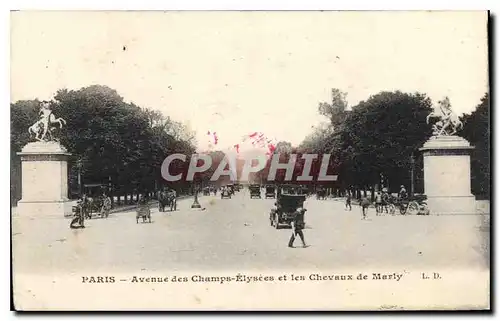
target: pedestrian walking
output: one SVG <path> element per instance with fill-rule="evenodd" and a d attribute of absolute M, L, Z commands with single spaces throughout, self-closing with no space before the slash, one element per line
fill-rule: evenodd
<path fill-rule="evenodd" d="M 352 210 L 351 201 L 351 196 L 350 192 L 347 192 L 346 198 L 345 209 L 349 208 L 349 212 L 350 211 Z"/>
<path fill-rule="evenodd" d="M 376 215 L 379 216 L 383 211 L 382 200 L 382 196 L 380 192 L 381 191 L 377 192 L 375 197 L 376 205 Z"/>
<path fill-rule="evenodd" d="M 383 188 L 382 191 L 382 211 L 383 213 L 384 209 L 387 214 L 389 213 L 388 208 L 389 203 L 390 201 L 390 197 L 387 188 Z"/>
<path fill-rule="evenodd" d="M 370 202 L 368 198 L 367 197 L 363 197 L 360 204 L 362 209 L 362 219 L 366 219 L 367 215 L 367 212 L 370 205 Z"/>
<path fill-rule="evenodd" d="M 111 199 L 104 191 L 103 195 L 102 200 L 103 198 L 103 203 L 102 205 L 100 215 L 101 213 L 101 217 L 108 217 L 111 209 L 112 201 L 111 203 Z"/>
<path fill-rule="evenodd" d="M 301 208 L 296 211 L 294 218 L 292 222 L 292 234 L 289 241 L 288 246 L 289 247 L 294 248 L 293 244 L 297 235 L 299 236 L 302 242 L 304 248 L 307 247 L 304 236 L 303 231 L 305 227 L 304 215 L 306 210 L 306 209 Z"/>

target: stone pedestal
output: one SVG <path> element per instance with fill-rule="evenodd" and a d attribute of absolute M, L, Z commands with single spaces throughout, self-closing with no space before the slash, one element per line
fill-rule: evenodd
<path fill-rule="evenodd" d="M 63 146 L 56 142 L 33 142 L 27 144 L 18 155 L 20 155 L 22 164 L 22 196 L 18 204 L 17 214 L 21 216 L 70 216 L 72 204 L 68 199 L 68 177 L 67 160 L 70 155 Z"/>
<path fill-rule="evenodd" d="M 423 152 L 424 164 L 424 183 L 425 193 L 428 199 L 427 202 L 431 215 L 436 214 L 475 214 L 475 198 L 471 193 L 471 176 L 470 153 L 473 148 L 466 139 L 456 136 L 433 136 L 419 150 Z"/>

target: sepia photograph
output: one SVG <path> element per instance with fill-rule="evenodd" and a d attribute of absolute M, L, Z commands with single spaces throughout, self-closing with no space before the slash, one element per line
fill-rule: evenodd
<path fill-rule="evenodd" d="M 36 11 L 22 10 L 10 12 L 10 207 L 13 311 L 343 311 L 490 310 L 490 206 L 491 196 L 490 157 L 489 11 Z"/>

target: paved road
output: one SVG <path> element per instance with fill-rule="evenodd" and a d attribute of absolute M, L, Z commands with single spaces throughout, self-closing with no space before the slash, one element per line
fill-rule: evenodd
<path fill-rule="evenodd" d="M 375 216 L 374 210 L 370 208 L 369 219 L 361 220 L 361 209 L 355 205 L 352 211 L 345 211 L 342 202 L 333 200 L 319 201 L 311 198 L 306 201 L 306 240 L 310 248 L 287 248 L 287 242 L 291 232 L 288 228 L 277 230 L 269 225 L 268 215 L 274 199 L 250 199 L 247 191 L 241 191 L 231 199 L 221 200 L 219 196 L 201 196 L 200 201 L 205 210 L 190 209 L 192 199 L 180 200 L 176 212 L 159 213 L 155 208 L 152 212 L 153 223 L 136 223 L 134 211 L 114 213 L 107 219 L 86 220 L 87 229 L 73 230 L 68 228 L 69 220 L 20 217 L 13 216 L 13 260 L 15 272 L 56 274 L 63 271 L 69 273 L 125 271 L 196 270 L 279 269 L 285 267 L 315 269 L 334 269 L 372 267 L 413 268 L 426 267 L 487 268 L 487 249 L 489 230 L 484 224 L 484 216 Z"/>

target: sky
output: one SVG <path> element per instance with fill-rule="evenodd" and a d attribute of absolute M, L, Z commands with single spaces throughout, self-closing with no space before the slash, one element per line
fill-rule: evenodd
<path fill-rule="evenodd" d="M 106 85 L 114 89 L 128 101 L 160 111 L 176 120 L 182 121 L 196 131 L 201 150 L 209 145 L 208 131 L 217 133 L 219 147 L 225 148 L 241 142 L 243 136 L 257 131 L 276 141 L 285 140 L 297 146 L 324 118 L 317 113 L 318 102 L 330 100 L 331 87 L 347 92 L 347 100 L 351 106 L 383 90 L 419 91 L 428 94 L 435 103 L 447 95 L 456 114 L 470 113 L 488 90 L 487 19 L 485 12 L 185 12 L 13 12 L 11 16 L 11 102 L 24 99 L 51 99 L 57 90 L 62 88 L 75 89 L 95 84 Z"/>

